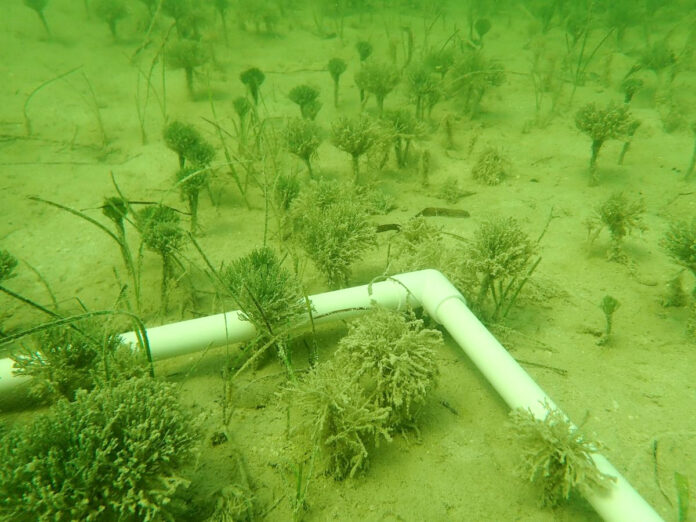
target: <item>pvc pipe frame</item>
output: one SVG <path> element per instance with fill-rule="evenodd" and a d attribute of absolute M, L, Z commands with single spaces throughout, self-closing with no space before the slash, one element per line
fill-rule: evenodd
<path fill-rule="evenodd" d="M 553 402 L 468 308 L 462 294 L 438 271 L 430 269 L 396 275 L 379 282 L 310 296 L 313 320 L 317 324 L 356 317 L 377 306 L 398 310 L 403 310 L 409 307 L 422 307 L 435 321 L 444 326 L 458 344 L 509 406 L 529 410 L 537 418 L 543 420 L 548 412 L 547 408 L 558 409 Z M 241 312 L 235 311 L 151 328 L 146 331 L 153 361 L 199 351 L 207 348 L 251 340 L 257 331 Z M 584 496 L 606 522 L 655 522 L 663 520 L 604 456 L 593 452 L 592 458 L 599 471 L 614 478 L 605 492 L 585 491 Z M 0 394 L 27 379 L 13 375 L 11 360 L 0 360 Z M 121 335 L 124 342 L 137 345 L 136 332 L 128 332 Z"/>

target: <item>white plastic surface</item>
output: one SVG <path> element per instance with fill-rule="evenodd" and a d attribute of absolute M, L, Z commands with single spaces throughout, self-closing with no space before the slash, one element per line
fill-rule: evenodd
<path fill-rule="evenodd" d="M 422 306 L 430 316 L 445 327 L 462 349 L 511 408 L 530 409 L 535 416 L 542 418 L 548 413 L 543 404 L 557 408 L 552 401 L 467 307 L 463 296 L 442 274 L 434 270 L 424 270 L 399 275 L 374 283 L 310 296 L 315 323 L 319 323 L 351 318 L 360 315 L 375 305 L 402 310 L 408 305 L 415 307 Z M 254 327 L 237 311 L 147 329 L 152 359 L 158 360 L 218 346 L 249 340 L 256 334 Z M 602 455 L 594 453 L 593 458 L 599 470 L 617 478 L 607 495 L 589 493 L 586 497 L 603 519 L 609 522 L 660 522 L 661 518 Z M 11 376 L 12 360 L 0 360 L 0 393 L 27 379 Z M 124 341 L 135 344 L 137 338 L 132 331 L 121 335 Z"/>
<path fill-rule="evenodd" d="M 440 308 L 442 323 L 458 344 L 511 409 L 521 408 L 530 410 L 535 417 L 543 420 L 548 412 L 543 403 L 554 409 L 559 409 L 546 394 L 464 304 L 455 300 L 448 300 Z M 595 452 L 592 457 L 599 470 L 615 478 L 614 482 L 605 494 L 589 492 L 584 496 L 606 522 L 659 522 L 663 520 L 604 456 Z"/>
<path fill-rule="evenodd" d="M 245 320 L 242 313 L 235 311 L 151 328 L 147 328 L 147 336 L 153 361 L 160 360 L 198 351 L 211 347 L 222 346 L 226 344 L 233 344 L 252 339 L 256 333 L 254 328 L 250 322 Z M 135 332 L 128 332 L 120 335 L 125 343 L 136 345 L 137 339 Z"/>
<path fill-rule="evenodd" d="M 31 377 L 13 375 L 13 362 L 9 357 L 4 359 L 0 359 L 0 394 L 8 392 L 17 386 L 29 381 Z"/>

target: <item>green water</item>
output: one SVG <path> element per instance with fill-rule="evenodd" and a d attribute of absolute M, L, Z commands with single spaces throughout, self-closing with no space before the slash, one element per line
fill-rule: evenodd
<path fill-rule="evenodd" d="M 276 520 L 594 520 L 599 518 L 577 492 L 558 509 L 540 508 L 538 488 L 516 474 L 521 447 L 507 424 L 508 408 L 449 336 L 435 355 L 440 375 L 419 409 L 417 429 L 396 430 L 378 444 L 365 435 L 369 467 L 342 482 L 325 475 L 327 450 L 316 450 L 303 425 L 313 412 L 289 411 L 281 396 L 293 380 L 303 383 L 312 362 L 328 363 L 347 328 L 342 324 L 308 326 L 291 335 L 287 328 L 305 309 L 301 296 L 368 283 L 379 276 L 424 268 L 438 268 L 455 284 L 484 323 L 565 413 L 604 448 L 602 452 L 665 520 L 689 520 L 696 479 L 694 304 L 696 72 L 694 2 L 518 1 L 479 2 L 266 0 L 260 1 L 6 0 L 0 20 L 0 253 L 0 354 L 55 353 L 29 390 L 21 387 L 0 397 L 0 426 L 9 431 L 53 410 L 59 398 L 75 399 L 74 391 L 112 386 L 129 360 L 113 363 L 106 334 L 134 330 L 137 316 L 147 327 L 243 308 L 266 337 L 254 345 L 215 348 L 153 364 L 155 379 L 175 384 L 186 414 L 204 416 L 195 442 L 200 455 L 166 472 L 191 482 L 172 488 L 171 516 L 182 521 L 211 518 L 219 498 L 239 502 L 237 518 Z M 0 516 L 8 520 L 51 518 L 40 494 L 13 508 L 1 499 L 22 497 L 4 469 L 0 473 Z M 266 342 L 270 355 L 234 378 L 229 377 Z M 52 322 L 54 335 L 21 333 Z M 53 509 L 69 520 L 72 499 Z M 104 311 L 91 318 L 87 337 L 83 315 Z M 72 376 L 56 388 L 57 374 Z"/>

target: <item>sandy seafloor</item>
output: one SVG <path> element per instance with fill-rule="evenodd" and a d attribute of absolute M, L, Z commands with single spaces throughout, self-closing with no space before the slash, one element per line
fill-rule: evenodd
<path fill-rule="evenodd" d="M 696 184 L 681 181 L 694 141 L 688 126 L 666 134 L 654 101 L 657 78 L 645 72 L 646 87 L 634 99 L 631 110 L 642 122 L 623 166 L 615 162 L 622 143 L 610 140 L 600 152 L 600 186 L 587 186 L 589 139 L 575 128 L 573 115 L 584 102 L 622 101 L 618 85 L 644 43 L 641 30 L 627 32 L 622 53 L 611 38 L 599 51 L 569 109 L 570 84 L 564 85 L 558 114 L 545 126 L 527 125 L 536 113 L 530 76 L 529 17 L 515 8 L 495 17 L 484 44 L 487 56 L 500 60 L 508 72 L 505 83 L 485 94 L 482 114 L 472 122 L 460 113 L 455 100 L 440 103 L 433 112 L 433 134 L 422 144 L 432 152 L 431 187 L 423 188 L 415 171 L 372 172 L 395 198 L 396 210 L 374 218 L 376 223 L 401 223 L 425 207 L 445 206 L 469 210 L 469 219 L 428 218 L 448 231 L 470 238 L 479 223 L 495 215 L 515 216 L 532 238 L 542 230 L 551 212 L 554 217 L 540 246 L 542 260 L 534 276 L 536 294 L 523 296 L 503 327 L 492 330 L 518 359 L 563 370 L 564 374 L 530 365 L 527 371 L 570 417 L 605 444 L 604 453 L 665 520 L 677 520 L 675 471 L 690 479 L 692 507 L 696 502 L 696 345 L 686 332 L 688 309 L 662 307 L 667 282 L 680 271 L 658 244 L 671 219 L 694 216 Z M 110 308 L 118 293 L 111 267 L 120 265 L 117 249 L 102 232 L 69 214 L 27 199 L 31 194 L 81 209 L 94 209 L 113 193 L 109 173 L 113 172 L 124 192 L 134 199 L 182 205 L 174 191 L 167 194 L 178 161 L 160 140 L 163 118 L 154 100 L 146 111 L 147 145 L 141 142 L 135 101 L 138 71 L 129 59 L 141 40 L 143 12 L 135 1 L 130 16 L 120 26 L 121 42 L 114 44 L 104 23 L 86 19 L 81 1 L 53 0 L 45 11 L 55 37 L 47 40 L 33 12 L 16 1 L 5 3 L 0 23 L 0 246 L 38 269 L 65 307 L 77 296 L 91 309 Z M 582 521 L 599 519 L 580 496 L 556 510 L 539 509 L 533 487 L 515 476 L 516 447 L 506 423 L 507 407 L 452 341 L 438 355 L 440 378 L 422 416 L 420 438 L 398 436 L 376 449 L 367 473 L 340 483 L 318 473 L 309 486 L 305 520 L 399 520 Z M 357 65 L 355 41 L 370 38 L 378 58 L 387 59 L 386 27 L 397 37 L 402 24 L 413 28 L 417 53 L 422 52 L 424 19 L 393 12 L 347 18 L 343 40 L 318 38 L 310 17 L 293 14 L 281 20 L 274 36 L 240 30 L 230 14 L 228 48 L 219 35 L 219 20 L 205 35 L 215 46 L 217 64 L 206 69 L 222 126 L 232 118 L 231 99 L 244 93 L 238 73 L 256 65 L 268 75 L 262 91 L 266 115 L 294 116 L 298 110 L 285 96 L 290 87 L 305 82 L 320 86 L 324 105 L 316 121 L 326 129 L 338 114 L 355 115 L 360 109 L 352 77 Z M 229 443 L 212 448 L 207 439 L 192 478 L 191 493 L 201 499 L 228 483 L 234 455 L 242 454 L 262 510 L 278 501 L 265 520 L 289 520 L 293 490 L 291 449 L 285 437 L 286 412 L 275 395 L 286 379 L 279 365 L 273 363 L 241 377 Z M 245 208 L 231 180 L 221 173 L 213 183 L 220 204 L 201 197 L 202 246 L 216 263 L 242 255 L 262 242 L 263 200 L 259 190 L 251 190 L 252 211 Z M 204 356 L 187 356 L 156 365 L 159 376 L 180 383 L 184 402 L 205 413 L 208 436 L 220 428 L 222 350 L 212 350 Z M 588 247 L 584 223 L 596 206 L 617 190 L 645 200 L 647 230 L 626 240 L 631 266 L 606 261 L 607 232 Z M 167 107 L 170 118 L 193 122 L 215 145 L 204 81 L 199 77 L 200 101 L 188 101 L 182 71 L 167 71 Z M 159 262 L 149 254 L 144 268 L 145 320 L 149 325 L 219 310 L 175 306 L 167 319 L 157 318 Z M 498 186 L 477 185 L 469 174 L 474 157 L 487 145 L 499 147 L 510 160 L 509 176 Z M 326 140 L 315 163 L 318 172 L 331 177 L 349 177 L 349 158 Z M 379 247 L 354 267 L 350 285 L 364 283 L 384 272 L 387 235 L 382 234 Z M 620 301 L 610 345 L 599 347 L 591 331 L 604 328 L 599 302 L 608 293 Z M 684 71 L 675 79 L 675 96 L 687 121 L 693 121 L 695 72 Z M 0 295 L 0 319 L 9 331 L 42 319 Z M 333 55 L 348 60 L 338 111 L 331 104 L 331 80 L 324 67 Z M 6 285 L 43 303 L 49 300 L 32 271 L 23 268 Z M 429 41 L 442 43 L 456 27 L 466 27 L 464 15 L 453 9 L 434 25 Z M 440 183 L 452 176 L 475 194 L 451 205 L 436 197 Z M 44 81 L 77 67 L 81 69 L 37 93 L 28 108 L 34 135 L 26 138 L 22 108 L 29 93 Z M 92 84 L 108 140 L 105 151 L 83 72 Z M 303 280 L 310 294 L 328 289 L 309 264 Z M 560 59 L 564 53 L 563 33 L 556 27 L 547 36 L 547 44 Z M 448 114 L 453 118 L 456 148 L 448 151 L 441 123 Z M 675 21 L 658 29 L 681 43 L 685 38 L 684 28 Z M 327 358 L 344 326 L 322 333 Z M 21 398 L 5 407 L 7 420 L 23 419 Z M 387 109 L 407 103 L 402 86 L 385 100 Z M 286 167 L 303 171 L 297 159 L 282 154 Z M 687 289 L 695 283 L 690 273 L 682 278 Z M 456 415 L 441 405 L 442 400 L 454 407 Z M 137 63 L 146 69 L 150 58 Z"/>

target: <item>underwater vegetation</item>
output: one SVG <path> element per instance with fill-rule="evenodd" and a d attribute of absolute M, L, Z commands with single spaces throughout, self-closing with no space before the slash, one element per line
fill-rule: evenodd
<path fill-rule="evenodd" d="M 319 96 L 319 91 L 315 88 L 305 84 L 304 84 L 293 87 L 289 92 L 288 97 L 291 101 L 299 106 L 301 116 L 306 119 L 313 120 L 315 119 L 321 107 L 321 102 L 318 100 Z"/>
<path fill-rule="evenodd" d="M 48 0 L 23 0 L 24 5 L 33 10 L 37 15 L 46 33 L 49 38 L 51 37 L 51 32 L 48 24 L 44 14 L 44 11 L 48 3 Z"/>
<path fill-rule="evenodd" d="M 94 317 L 86 320 L 73 322 L 68 326 L 52 326 L 36 333 L 31 341 L 24 343 L 21 348 L 12 355 L 16 375 L 32 377 L 29 393 L 38 399 L 50 403 L 62 398 L 72 402 L 80 390 L 89 391 L 97 387 L 109 386 L 115 382 L 145 375 L 149 372 L 148 361 L 144 354 L 122 345 L 117 334 L 102 331 L 102 326 Z"/>
<path fill-rule="evenodd" d="M 472 168 L 472 176 L 477 182 L 488 185 L 496 185 L 502 182 L 506 176 L 509 169 L 509 161 L 495 148 L 491 147 L 484 150 L 479 154 L 475 164 Z"/>
<path fill-rule="evenodd" d="M 522 453 L 522 459 L 519 469 L 520 476 L 535 484 L 539 491 L 539 504 L 544 507 L 554 507 L 568 501 L 572 492 L 590 490 L 605 491 L 613 479 L 599 471 L 591 456 L 601 448 L 600 444 L 585 436 L 578 428 L 573 426 L 560 411 L 550 408 L 543 420 L 536 418 L 530 411 L 516 410 L 510 413 L 510 424 Z"/>
<path fill-rule="evenodd" d="M 333 123 L 331 130 L 332 143 L 338 148 L 351 156 L 354 181 L 357 184 L 361 183 L 360 166 L 359 162 L 361 157 L 365 155 L 375 144 L 377 140 L 377 132 L 376 127 L 372 120 L 364 116 L 354 118 L 349 118 L 343 117 Z"/>
<path fill-rule="evenodd" d="M 247 350 L 250 357 L 260 356 L 266 348 L 273 346 L 280 360 L 284 363 L 289 376 L 293 377 L 291 354 L 288 344 L 292 336 L 290 331 L 303 319 L 306 306 L 304 302 L 299 280 L 282 265 L 282 261 L 272 249 L 266 246 L 254 250 L 250 253 L 235 260 L 221 270 L 220 278 L 238 308 L 255 327 L 258 333 L 257 338 L 248 343 Z"/>
<path fill-rule="evenodd" d="M 242 72 L 239 77 L 241 82 L 246 86 L 255 106 L 259 104 L 260 88 L 265 80 L 265 75 L 258 67 L 252 67 Z"/>
<path fill-rule="evenodd" d="M 328 362 L 313 370 L 299 386 L 291 392 L 293 403 L 311 413 L 309 429 L 316 444 L 320 444 L 327 457 L 326 471 L 339 480 L 349 477 L 366 468 L 372 448 L 382 439 L 389 440 L 389 435 L 385 425 L 389 412 L 388 408 L 379 406 L 368 396 L 364 393 L 360 385 L 334 363 Z"/>
<path fill-rule="evenodd" d="M 175 174 L 175 184 L 178 188 L 182 199 L 187 203 L 190 216 L 190 230 L 193 235 L 198 231 L 198 204 L 200 191 L 209 187 L 210 165 L 215 155 L 215 150 L 212 145 L 207 142 L 193 126 L 176 121 L 172 121 L 164 129 L 163 133 L 166 146 L 178 154 L 180 168 Z"/>
<path fill-rule="evenodd" d="M 190 166 L 184 167 L 177 171 L 175 175 L 175 181 L 176 185 L 179 189 L 181 197 L 187 203 L 190 216 L 190 233 L 195 234 L 198 229 L 198 210 L 199 196 L 201 191 L 209 187 L 209 171 L 205 166 L 199 167 Z"/>
<path fill-rule="evenodd" d="M 333 360 L 319 364 L 303 381 L 289 389 L 288 402 L 309 413 L 304 426 L 312 442 L 325 454 L 327 471 L 338 480 L 353 476 L 368 467 L 370 455 L 380 443 L 391 440 L 392 434 L 408 429 L 417 429 L 418 414 L 435 382 L 438 371 L 435 356 L 436 350 L 443 344 L 440 331 L 424 328 L 423 322 L 411 314 L 379 309 L 352 324 L 347 335 L 342 338 Z"/>
<path fill-rule="evenodd" d="M 603 333 L 597 342 L 598 345 L 605 345 L 609 343 L 613 327 L 613 315 L 620 306 L 620 301 L 609 295 L 605 295 L 600 303 L 600 307 L 605 317 L 605 321 L 606 325 Z"/>
<path fill-rule="evenodd" d="M 83 390 L 76 394 L 73 402 L 60 399 L 49 413 L 40 414 L 29 423 L 4 432 L 0 438 L 0 452 L 2 456 L 0 467 L 0 515 L 9 520 L 34 520 L 63 519 L 86 520 L 129 519 L 150 520 L 173 518 L 178 509 L 174 500 L 178 489 L 189 484 L 181 475 L 181 469 L 193 460 L 199 429 L 178 403 L 177 395 L 172 385 L 145 378 L 135 378 L 89 393 Z"/>
<path fill-rule="evenodd" d="M 608 229 L 610 236 L 610 247 L 607 253 L 608 260 L 626 263 L 628 261 L 628 257 L 623 248 L 624 239 L 634 231 L 644 231 L 646 227 L 643 220 L 645 206 L 642 200 L 631 201 L 622 193 L 615 193 L 595 209 L 595 214 L 586 222 L 590 241 L 592 243 L 604 228 Z"/>
<path fill-rule="evenodd" d="M 310 178 L 314 177 L 311 160 L 317 156 L 317 150 L 322 141 L 320 128 L 312 121 L 308 121 L 305 119 L 291 119 L 287 124 L 285 131 L 285 137 L 288 150 L 302 160 L 307 167 Z"/>
<path fill-rule="evenodd" d="M 355 81 L 361 92 L 365 92 L 374 95 L 377 104 L 378 114 L 381 115 L 384 109 L 384 102 L 387 95 L 393 91 L 400 81 L 400 74 L 397 68 L 390 64 L 370 61 L 367 61 L 355 75 Z"/>
<path fill-rule="evenodd" d="M 168 63 L 172 69 L 184 69 L 187 90 L 191 99 L 195 99 L 194 78 L 196 69 L 206 64 L 210 59 L 207 51 L 198 40 L 193 40 L 184 39 L 171 43 L 167 51 Z"/>
<path fill-rule="evenodd" d="M 459 265 L 458 254 L 454 248 L 447 248 L 444 243 L 445 235 L 441 227 L 436 226 L 421 216 L 410 219 L 401 225 L 399 232 L 390 240 L 390 251 L 389 266 L 394 273 L 407 272 L 429 268 L 435 268 L 447 275 L 453 280 Z"/>
<path fill-rule="evenodd" d="M 184 168 L 187 161 L 195 167 L 200 167 L 209 164 L 215 153 L 214 148 L 204 140 L 202 136 L 192 125 L 183 123 L 175 120 L 165 126 L 163 133 L 166 146 L 178 155 L 179 163 L 180 168 Z"/>
<path fill-rule="evenodd" d="M 692 276 L 696 277 L 696 219 L 692 217 L 691 221 L 677 220 L 670 223 L 669 228 L 662 239 L 661 245 L 674 262 L 691 272 Z M 681 273 L 668 282 L 669 294 L 667 299 L 662 303 L 666 306 L 683 306 L 690 303 L 683 289 Z M 693 335 L 696 331 L 696 283 L 690 292 L 691 300 L 690 304 L 691 312 L 689 321 L 686 329 Z"/>
<path fill-rule="evenodd" d="M 351 265 L 360 259 L 368 250 L 376 245 L 376 235 L 374 226 L 370 222 L 368 205 L 364 197 L 351 186 L 324 180 L 313 182 L 292 201 L 289 209 L 293 237 L 308 255 L 329 286 L 333 287 L 345 285 L 351 273 Z"/>
<path fill-rule="evenodd" d="M 340 79 L 343 74 L 347 69 L 347 64 L 343 59 L 339 58 L 333 58 L 329 60 L 327 65 L 327 69 L 333 81 L 334 85 L 334 105 L 337 109 L 339 101 L 339 87 Z"/>
<path fill-rule="evenodd" d="M 612 405 L 588 412 L 599 431 L 617 428 L 622 433 L 693 432 L 693 418 L 672 413 L 684 409 L 696 329 L 696 231 L 692 187 L 696 165 L 696 51 L 692 2 L 512 0 L 508 1 L 354 0 L 21 0 L 2 6 L 9 27 L 0 36 L 8 73 L 0 123 L 0 348 L 29 384 L 12 397 L 19 409 L 35 405 L 43 411 L 0 411 L 0 518 L 11 520 L 185 520 L 474 519 L 484 510 L 498 520 L 539 517 L 518 486 L 509 486 L 492 467 L 476 481 L 450 482 L 447 467 L 472 455 L 482 462 L 489 452 L 514 453 L 493 424 L 504 420 L 493 401 L 471 400 L 482 377 L 442 346 L 447 334 L 418 310 L 343 309 L 359 318 L 329 327 L 308 296 L 386 279 L 403 272 L 437 268 L 462 292 L 471 310 L 552 395 L 582 400 L 587 390 L 611 397 Z M 521 410 L 512 414 L 523 455 L 522 476 L 538 487 L 541 506 L 557 507 L 584 491 L 604 489 L 610 482 L 592 466 L 597 444 L 554 409 L 542 421 Z M 640 437 L 626 437 L 615 456 L 663 518 L 686 520 L 693 469 L 689 443 L 651 451 Z M 163 363 L 152 362 L 145 327 L 230 312 L 257 336 Z M 465 446 L 450 444 L 451 426 L 467 429 L 473 417 L 486 442 L 467 436 Z M 660 393 L 634 393 L 647 359 L 651 383 Z M 380 482 L 367 491 L 357 483 L 372 467 Z M 124 346 L 117 333 L 135 329 L 138 347 Z M 575 507 L 544 516 L 583 517 Z M 634 477 L 644 468 L 655 473 L 639 483 Z M 509 503 L 492 502 L 493 493 L 512 499 Z M 191 401 L 178 403 L 179 387 Z"/>
<path fill-rule="evenodd" d="M 390 409 L 385 425 L 391 431 L 415 426 L 421 408 L 425 403 L 426 397 L 434 386 L 437 374 L 436 351 L 443 345 L 442 334 L 437 330 L 424 328 L 423 321 L 415 317 L 412 312 L 406 314 L 385 310 L 377 310 L 362 320 L 351 324 L 347 335 L 341 339 L 336 357 L 349 369 L 354 378 L 373 394 L 374 399 L 378 405 Z"/>
<path fill-rule="evenodd" d="M 449 94 L 456 96 L 460 99 L 464 113 L 474 118 L 478 116 L 481 111 L 481 106 L 484 96 L 491 87 L 501 86 L 505 80 L 505 72 L 501 65 L 485 56 L 482 51 L 467 49 L 456 58 L 448 69 L 444 80 L 448 87 Z"/>
<path fill-rule="evenodd" d="M 397 166 L 400 170 L 406 168 L 410 162 L 413 142 L 422 138 L 425 136 L 425 130 L 423 126 L 410 111 L 402 109 L 398 110 L 387 110 L 382 113 L 382 119 L 380 123 L 381 130 L 383 134 L 382 139 L 388 142 L 392 141 Z"/>
<path fill-rule="evenodd" d="M 253 250 L 248 254 L 233 261 L 222 270 L 221 278 L 236 301 L 236 305 L 242 310 L 252 322 L 259 325 L 265 323 L 272 329 L 280 329 L 296 320 L 305 311 L 299 282 L 294 275 L 282 266 L 282 261 L 272 249 L 266 246 Z"/>
<path fill-rule="evenodd" d="M 662 244 L 668 254 L 673 261 L 687 269 L 696 277 L 696 218 L 693 218 L 689 221 L 682 220 L 672 222 L 663 239 Z"/>
<path fill-rule="evenodd" d="M 406 72 L 405 80 L 409 96 L 415 105 L 415 117 L 420 120 L 424 120 L 426 116 L 431 117 L 435 105 L 440 101 L 444 94 L 444 89 L 441 78 L 439 78 L 432 68 L 424 63 L 412 65 Z"/>
<path fill-rule="evenodd" d="M 478 277 L 479 286 L 473 305 L 475 310 L 485 314 L 493 321 L 506 317 L 525 283 L 538 264 L 538 260 L 533 263 L 533 257 L 536 252 L 536 247 L 514 218 L 499 218 L 481 224 L 470 244 L 465 247 L 465 266 Z"/>
<path fill-rule="evenodd" d="M 11 253 L 6 250 L 0 250 L 0 283 L 6 280 L 11 278 L 15 275 L 14 272 L 18 264 L 17 260 Z"/>
<path fill-rule="evenodd" d="M 604 143 L 610 139 L 621 139 L 629 135 L 629 131 L 636 132 L 632 129 L 630 113 L 625 105 L 610 104 L 603 108 L 591 103 L 584 106 L 576 112 L 575 121 L 577 128 L 590 137 L 592 141 L 590 163 L 589 161 L 590 184 L 595 186 L 599 181 L 597 171 L 597 161 L 599 153 Z"/>
<path fill-rule="evenodd" d="M 180 217 L 173 208 L 162 205 L 148 206 L 141 210 L 137 216 L 143 243 L 146 247 L 160 256 L 161 264 L 160 306 L 162 311 L 166 313 L 168 306 L 169 288 L 170 282 L 173 278 L 176 261 L 175 257 L 177 252 L 181 249 L 186 238 L 184 230 L 180 226 Z"/>
<path fill-rule="evenodd" d="M 126 17 L 128 13 L 127 3 L 123 0 L 93 0 L 91 7 L 92 12 L 102 21 L 107 24 L 114 41 L 118 40 L 117 26 L 118 22 Z"/>

